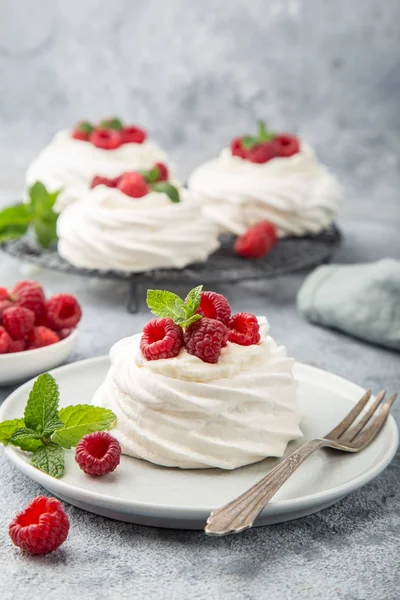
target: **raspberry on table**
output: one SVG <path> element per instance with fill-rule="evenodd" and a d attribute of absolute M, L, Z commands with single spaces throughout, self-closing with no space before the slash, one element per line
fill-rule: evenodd
<path fill-rule="evenodd" d="M 6 309 L 3 314 L 3 325 L 11 337 L 15 340 L 19 340 L 25 338 L 34 327 L 35 320 L 35 316 L 34 312 L 27 308 L 20 306 L 13 306 Z"/>
<path fill-rule="evenodd" d="M 121 134 L 122 143 L 133 143 L 142 144 L 146 140 L 147 136 L 146 132 L 142 129 L 138 127 L 132 125 L 128 125 L 123 127 Z"/>
<path fill-rule="evenodd" d="M 168 181 L 169 177 L 169 171 L 167 167 L 164 163 L 158 162 L 154 166 L 158 168 L 159 174 L 159 178 L 158 176 L 157 182 L 166 181 Z"/>
<path fill-rule="evenodd" d="M 38 496 L 21 512 L 14 519 L 9 526 L 9 534 L 13 544 L 29 554 L 46 554 L 55 550 L 64 543 L 67 538 L 69 530 L 69 520 L 60 502 L 54 498 L 48 498 L 44 496 Z"/>
<path fill-rule="evenodd" d="M 118 441 L 107 432 L 95 432 L 84 436 L 77 445 L 75 455 L 75 459 L 80 468 L 88 475 L 96 476 L 100 476 L 113 472 L 120 463 L 121 451 L 121 447 Z"/>
<path fill-rule="evenodd" d="M 9 346 L 8 352 L 9 354 L 13 353 L 22 352 L 26 350 L 26 342 L 23 338 L 22 340 L 11 340 Z"/>
<path fill-rule="evenodd" d="M 91 133 L 89 137 L 89 141 L 95 146 L 102 149 L 107 150 L 112 150 L 118 148 L 122 142 L 122 138 L 120 130 L 110 129 L 106 129 L 98 128 Z"/>
<path fill-rule="evenodd" d="M 60 341 L 60 337 L 52 330 L 44 326 L 38 326 L 33 328 L 30 332 L 27 337 L 27 349 L 31 350 L 51 345 L 56 343 Z"/>
<path fill-rule="evenodd" d="M 251 314 L 242 312 L 232 316 L 232 317 L 228 325 L 228 338 L 230 342 L 245 346 L 256 344 L 258 344 L 260 340 L 259 324 L 255 316 Z"/>
<path fill-rule="evenodd" d="M 10 336 L 4 327 L 0 326 L 0 354 L 5 354 L 9 352 L 10 350 L 10 345 L 12 342 L 12 340 Z"/>
<path fill-rule="evenodd" d="M 203 316 L 212 319 L 216 319 L 226 324 L 227 324 L 231 316 L 231 309 L 227 299 L 223 295 L 210 291 L 202 292 L 199 306 L 197 313 Z"/>
<path fill-rule="evenodd" d="M 43 316 L 45 312 L 45 295 L 43 290 L 39 283 L 33 281 L 31 282 L 26 281 L 16 285 L 12 293 L 12 297 L 17 305 L 21 306 L 30 310 L 35 313 L 35 321 L 38 322 Z"/>
<path fill-rule="evenodd" d="M 234 246 L 234 250 L 236 254 L 245 258 L 255 259 L 260 258 L 269 253 L 276 244 L 278 239 L 275 227 L 271 223 L 263 222 L 250 227 L 247 231 L 236 239 Z"/>
<path fill-rule="evenodd" d="M 222 349 L 226 344 L 228 336 L 228 331 L 226 326 L 220 320 L 204 317 L 193 323 L 187 327 L 184 336 L 186 349 L 188 353 L 197 357 L 204 362 L 211 363 L 217 363 Z"/>
<path fill-rule="evenodd" d="M 52 297 L 46 302 L 47 322 L 48 327 L 56 331 L 63 329 L 76 327 L 80 320 L 82 315 L 81 307 L 75 297 L 69 294 L 64 294 L 60 293 Z"/>
<path fill-rule="evenodd" d="M 117 189 L 129 196 L 135 198 L 139 198 L 144 196 L 148 194 L 149 188 L 147 183 L 142 175 L 138 173 L 133 172 L 129 172 L 122 175 L 117 185 Z"/>
<path fill-rule="evenodd" d="M 157 318 L 151 320 L 144 326 L 140 344 L 140 349 L 145 359 L 150 360 L 156 360 L 168 358 L 172 358 L 178 355 L 184 343 L 183 336 L 183 331 L 181 327 L 175 324 L 173 320 L 169 318 Z"/>

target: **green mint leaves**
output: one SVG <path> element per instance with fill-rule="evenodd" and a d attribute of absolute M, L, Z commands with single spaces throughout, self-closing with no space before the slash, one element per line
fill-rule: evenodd
<path fill-rule="evenodd" d="M 244 149 L 252 150 L 251 149 L 261 143 L 264 143 L 269 141 L 276 137 L 276 134 L 268 131 L 265 122 L 260 120 L 258 123 L 258 132 L 257 136 L 244 136 L 241 141 L 241 144 Z"/>
<path fill-rule="evenodd" d="M 22 450 L 33 453 L 31 459 L 31 464 L 37 468 L 54 477 L 59 478 L 64 474 L 64 448 L 69 449 L 76 446 L 84 435 L 92 432 L 110 429 L 115 426 L 116 420 L 115 414 L 110 410 L 90 405 L 75 405 L 59 409 L 59 389 L 55 380 L 50 374 L 46 373 L 37 378 L 29 395 L 24 414 L 24 418 L 5 421 L 0 424 L 0 443 L 5 445 L 10 444 L 18 447 Z"/>
<path fill-rule="evenodd" d="M 86 121 L 82 121 L 77 125 L 76 129 L 80 131 L 84 134 L 89 135 L 93 132 L 95 128 L 90 122 Z"/>
<path fill-rule="evenodd" d="M 180 195 L 178 189 L 169 182 L 164 181 L 162 182 L 155 183 L 151 186 L 153 190 L 158 192 L 165 193 L 173 203 L 180 203 Z"/>
<path fill-rule="evenodd" d="M 29 189 L 29 202 L 15 205 L 6 208 L 0 211 L 0 243 L 14 239 L 18 239 L 27 233 L 28 229 L 31 227 L 35 233 L 36 238 L 40 246 L 47 249 L 57 238 L 56 227 L 58 215 L 54 210 L 54 205 L 60 190 L 52 193 L 49 193 L 41 182 L 37 182 Z"/>
<path fill-rule="evenodd" d="M 101 120 L 99 125 L 103 128 L 108 129 L 122 130 L 123 128 L 123 122 L 118 118 L 114 117 L 114 118 L 105 119 Z"/>
<path fill-rule="evenodd" d="M 203 285 L 200 285 L 190 291 L 185 300 L 185 301 L 175 294 L 171 292 L 163 290 L 148 290 L 147 295 L 147 304 L 152 313 L 157 316 L 163 318 L 170 318 L 178 325 L 182 327 L 187 327 L 192 323 L 202 318 L 202 315 L 196 313 L 200 303 Z"/>

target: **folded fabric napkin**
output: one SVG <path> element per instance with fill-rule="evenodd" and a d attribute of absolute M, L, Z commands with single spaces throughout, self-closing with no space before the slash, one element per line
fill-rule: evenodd
<path fill-rule="evenodd" d="M 371 264 L 336 265 L 319 266 L 304 282 L 298 294 L 297 301 L 298 309 L 313 323 L 334 328 L 362 339 L 394 349 L 400 350 L 400 261 L 388 258 Z"/>

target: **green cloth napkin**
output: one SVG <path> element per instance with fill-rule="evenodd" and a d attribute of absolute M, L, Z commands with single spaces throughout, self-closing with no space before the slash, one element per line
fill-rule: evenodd
<path fill-rule="evenodd" d="M 400 261 L 388 258 L 371 264 L 331 265 L 318 267 L 304 282 L 298 294 L 297 301 L 298 309 L 313 323 L 334 328 L 367 341 L 400 350 Z"/>

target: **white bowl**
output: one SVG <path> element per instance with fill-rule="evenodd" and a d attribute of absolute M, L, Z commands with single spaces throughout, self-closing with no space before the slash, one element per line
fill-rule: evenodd
<path fill-rule="evenodd" d="M 0 355 L 0 386 L 8 385 L 23 381 L 28 380 L 36 375 L 40 374 L 64 363 L 70 354 L 78 337 L 78 331 L 76 328 L 68 337 L 54 344 L 37 349 L 14 353 Z"/>

